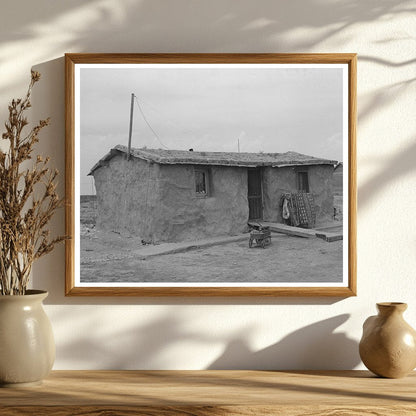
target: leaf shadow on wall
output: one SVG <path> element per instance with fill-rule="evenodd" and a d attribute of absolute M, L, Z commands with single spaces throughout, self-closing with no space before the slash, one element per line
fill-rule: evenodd
<path fill-rule="evenodd" d="M 232 1 L 215 0 L 210 2 L 183 0 L 176 0 L 174 7 L 167 7 L 165 0 L 144 1 L 128 0 L 117 2 L 102 0 L 55 2 L 48 0 L 38 0 L 35 7 L 21 7 L 20 2 L 10 2 L 0 19 L 0 64 L 18 60 L 20 67 L 36 64 L 36 56 L 60 56 L 64 52 L 142 52 L 272 52 L 310 52 L 331 37 L 339 44 L 341 50 L 351 35 L 343 34 L 351 27 L 414 12 L 410 0 L 379 0 L 375 3 L 371 0 L 340 2 L 334 7 L 326 1 L 310 0 L 293 0 L 289 2 L 282 0 L 239 1 L 238 6 Z M 11 86 L 16 87 L 21 81 L 13 78 L 13 69 L 5 85 L 0 84 L 0 96 Z M 2 59 L 1 48 L 3 44 L 6 48 L 5 52 Z M 14 16 L 18 16 L 18 26 Z"/>
<path fill-rule="evenodd" d="M 336 328 L 346 322 L 351 315 L 343 314 L 323 320 L 299 329 L 291 333 L 278 342 L 261 350 L 253 351 L 245 338 L 237 338 L 229 341 L 222 355 L 210 364 L 207 369 L 294 369 L 315 370 L 353 368 L 361 362 L 358 353 L 358 343 L 341 332 L 335 332 Z"/>
<path fill-rule="evenodd" d="M 81 368 L 113 369 L 151 369 L 163 367 L 164 360 L 167 360 L 166 352 L 177 344 L 194 341 L 211 343 L 213 339 L 208 335 L 183 328 L 179 320 L 170 313 L 147 321 L 143 326 L 139 324 L 135 327 L 123 328 L 118 322 L 108 322 L 109 328 L 113 329 L 110 337 L 108 333 L 101 333 L 99 328 L 94 323 L 94 317 L 88 322 L 84 323 L 84 328 L 79 328 L 79 333 L 72 337 L 70 342 L 61 341 L 62 344 L 57 343 L 57 360 L 64 363 L 69 362 L 76 363 Z M 58 321 L 64 322 L 69 317 L 57 316 Z M 137 322 L 141 321 L 138 316 Z M 90 336 L 85 336 L 86 332 Z"/>
<path fill-rule="evenodd" d="M 359 187 L 358 192 L 359 204 L 363 207 L 369 204 L 371 200 L 375 198 L 389 183 L 396 181 L 411 172 L 415 171 L 416 167 L 415 163 L 416 159 L 416 136 L 411 145 L 392 156 L 386 161 L 382 163 L 382 166 L 369 180 Z"/>
<path fill-rule="evenodd" d="M 414 122 L 413 127 L 409 125 L 410 133 L 414 138 L 409 141 L 410 145 L 380 162 L 380 168 L 368 180 L 358 187 L 358 204 L 359 208 L 364 208 L 372 201 L 376 198 L 378 194 L 392 182 L 399 180 L 416 169 L 415 161 L 416 159 L 416 138 L 414 129 L 416 125 Z M 358 126 L 370 122 L 375 113 L 383 110 L 396 102 L 413 87 L 416 81 L 416 77 L 412 77 L 398 82 L 389 84 L 372 92 L 366 104 L 359 107 L 358 116 Z M 405 61 L 398 62 L 390 59 L 377 57 L 373 56 L 359 55 L 358 60 L 359 65 L 365 65 L 367 62 L 374 65 L 385 66 L 387 70 L 392 71 L 399 68 L 408 67 L 414 67 L 416 59 L 409 59 Z M 379 137 L 379 141 L 395 139 L 390 137 Z M 379 41 L 386 43 L 395 41 L 392 39 L 386 39 Z"/>
<path fill-rule="evenodd" d="M 226 369 L 291 370 L 338 369 L 353 368 L 359 364 L 358 343 L 343 332 L 334 332 L 349 319 L 350 314 L 343 314 L 308 325 L 293 332 L 274 344 L 256 351 L 249 347 L 251 336 L 255 328 L 246 326 L 230 337 L 212 334 L 198 329 L 190 329 L 178 318 L 168 312 L 141 325 L 125 328 L 114 322 L 107 322 L 108 327 L 104 328 L 94 322 L 94 316 L 87 322 L 80 322 L 81 327 L 71 329 L 73 335 L 70 342 L 65 342 L 63 337 L 58 337 L 57 352 L 57 359 L 63 366 L 68 362 L 76 362 L 79 368 L 90 368 L 111 369 L 149 369 L 169 367 L 172 362 L 172 356 L 196 343 L 199 347 L 194 351 L 201 351 L 209 356 L 202 361 L 208 361 L 213 355 L 211 345 L 225 345 L 224 351 L 208 365 L 203 366 L 207 369 Z M 56 320 L 69 329 L 77 318 L 62 311 L 57 313 Z M 174 365 L 181 365 L 181 360 L 186 360 L 186 364 L 191 368 L 198 359 L 197 354 L 184 357 L 180 352 Z"/>

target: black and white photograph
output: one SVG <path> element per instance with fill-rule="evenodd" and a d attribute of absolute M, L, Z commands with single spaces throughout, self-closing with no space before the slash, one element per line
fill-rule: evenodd
<path fill-rule="evenodd" d="M 347 63 L 142 63 L 110 64 L 82 63 L 74 66 L 74 158 L 75 284 L 82 287 L 348 287 L 348 218 L 349 68 Z"/>

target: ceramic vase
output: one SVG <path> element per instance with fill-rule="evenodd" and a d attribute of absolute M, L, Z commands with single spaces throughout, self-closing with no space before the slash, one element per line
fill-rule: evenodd
<path fill-rule="evenodd" d="M 363 335 L 359 345 L 359 351 L 361 359 L 367 368 L 374 373 L 379 376 L 390 378 L 400 378 L 405 376 L 411 372 L 416 366 L 416 331 L 403 319 L 403 313 L 407 308 L 407 304 L 403 303 L 377 303 L 378 315 L 369 317 L 364 323 L 363 328 Z"/>
<path fill-rule="evenodd" d="M 55 346 L 51 324 L 43 308 L 43 300 L 47 297 L 48 293 L 44 291 L 28 290 L 25 295 L 12 295 L 0 296 L 0 387 L 7 387 L 22 386 L 40 384 L 42 379 L 46 377 L 52 368 L 55 357 Z"/>

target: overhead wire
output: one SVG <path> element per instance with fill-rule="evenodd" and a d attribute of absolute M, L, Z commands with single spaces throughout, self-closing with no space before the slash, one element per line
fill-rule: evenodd
<path fill-rule="evenodd" d="M 185 133 L 188 133 L 197 138 L 199 134 L 195 128 L 190 128 L 189 124 L 186 128 L 185 127 L 177 123 L 174 119 L 170 118 L 168 114 L 164 113 L 161 112 L 157 106 L 153 105 L 152 104 L 152 103 L 148 101 L 144 101 L 142 97 L 141 98 L 141 103 L 144 109 L 145 108 L 151 110 L 156 113 L 163 118 L 164 123 L 170 124 L 173 127 Z"/>
<path fill-rule="evenodd" d="M 154 135 L 155 137 L 162 146 L 163 147 L 168 150 L 170 149 L 162 142 L 160 138 L 156 132 L 152 127 L 146 117 L 138 100 L 136 95 L 134 95 L 135 101 L 144 120 L 147 125 Z"/>

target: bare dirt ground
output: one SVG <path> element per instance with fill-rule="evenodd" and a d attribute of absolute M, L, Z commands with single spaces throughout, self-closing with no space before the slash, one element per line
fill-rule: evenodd
<path fill-rule="evenodd" d="M 317 238 L 301 238 L 272 233 L 272 243 L 265 248 L 258 247 L 248 248 L 249 233 L 244 240 L 176 253 L 148 257 L 139 255 L 149 246 L 142 246 L 140 238 L 126 238 L 114 233 L 104 233 L 96 231 L 94 212 L 91 201 L 81 201 L 81 282 L 88 282 L 249 282 L 340 282 L 342 278 L 342 241 L 327 242 Z"/>

